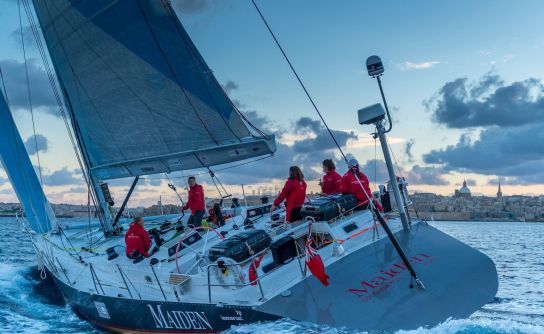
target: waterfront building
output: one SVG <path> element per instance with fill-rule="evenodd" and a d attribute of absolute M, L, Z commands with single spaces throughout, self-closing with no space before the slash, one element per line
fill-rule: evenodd
<path fill-rule="evenodd" d="M 457 197 L 466 198 L 470 198 L 471 196 L 471 192 L 469 188 L 467 187 L 466 180 L 463 181 L 463 186 L 458 190 L 455 191 L 455 196 Z"/>

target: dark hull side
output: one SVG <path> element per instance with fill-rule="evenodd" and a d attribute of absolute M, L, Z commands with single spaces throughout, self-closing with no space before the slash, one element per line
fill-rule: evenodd
<path fill-rule="evenodd" d="M 410 288 L 410 277 L 406 268 L 392 247 L 391 242 L 386 238 L 365 247 L 327 267 L 326 271 L 330 277 L 330 286 L 324 287 L 312 275 L 256 309 L 246 306 L 229 306 L 136 300 L 95 295 L 76 290 L 57 280 L 58 285 L 67 301 L 76 313 L 96 326 L 113 331 L 132 333 L 213 333 L 229 329 L 232 325 L 245 324 L 286 318 L 334 326 L 343 326 L 365 330 L 386 330 L 413 329 L 423 326 L 434 326 L 450 318 L 465 318 L 487 303 L 492 301 L 498 289 L 498 279 L 494 264 L 487 256 L 430 226 L 422 222 L 415 225 L 409 232 L 397 231 L 396 236 L 426 287 L 424 291 L 417 288 Z"/>
<path fill-rule="evenodd" d="M 246 324 L 258 322 L 275 320 L 280 317 L 253 310 L 250 306 L 221 306 L 210 304 L 198 304 L 178 302 L 164 302 L 109 297 L 91 294 L 79 291 L 56 279 L 55 282 L 68 303 L 77 315 L 99 328 L 114 332 L 127 333 L 217 333 L 228 329 L 233 325 Z"/>

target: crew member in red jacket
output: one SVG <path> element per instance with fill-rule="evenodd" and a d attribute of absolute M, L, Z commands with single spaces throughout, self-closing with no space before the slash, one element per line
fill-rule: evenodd
<path fill-rule="evenodd" d="M 286 222 L 288 223 L 303 219 L 302 218 L 300 210 L 306 198 L 306 185 L 303 174 L 298 166 L 291 166 L 289 172 L 289 177 L 279 195 L 275 200 L 271 208 L 271 214 L 275 209 L 276 207 L 286 199 Z"/>
<path fill-rule="evenodd" d="M 383 212 L 383 207 L 371 196 L 373 196 L 369 186 L 369 181 L 366 175 L 359 170 L 359 166 L 357 160 L 351 159 L 348 163 L 349 168 L 345 175 L 342 178 L 342 194 L 352 194 L 356 197 L 357 201 L 357 210 L 362 210 L 368 207 L 369 200 L 369 196 L 373 199 L 373 203 L 379 210 Z"/>
<path fill-rule="evenodd" d="M 188 220 L 187 225 L 192 225 L 195 227 L 201 226 L 203 217 L 206 211 L 204 192 L 203 187 L 195 182 L 197 181 L 194 176 L 188 177 L 189 190 L 187 203 L 183 206 L 182 211 L 184 211 L 189 208 L 191 211 L 191 215 Z"/>
<path fill-rule="evenodd" d="M 322 194 L 327 195 L 337 194 L 342 193 L 341 185 L 342 183 L 342 177 L 336 171 L 334 162 L 330 159 L 325 159 L 323 162 L 323 171 L 325 174 L 322 182 L 320 179 L 320 185 L 322 190 Z"/>
<path fill-rule="evenodd" d="M 126 256 L 132 259 L 140 257 L 138 253 L 146 257 L 149 256 L 148 252 L 150 248 L 150 239 L 149 234 L 144 228 L 144 219 L 141 217 L 135 217 L 127 232 L 125 236 L 126 250 Z"/>

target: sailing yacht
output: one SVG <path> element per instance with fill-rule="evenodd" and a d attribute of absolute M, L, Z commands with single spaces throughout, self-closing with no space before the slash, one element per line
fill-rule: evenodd
<path fill-rule="evenodd" d="M 68 229 L 59 224 L 35 173 L 4 96 L 0 93 L 0 158 L 25 212 L 24 226 L 37 254 L 38 263 L 44 274 L 51 276 L 74 313 L 98 327 L 116 332 L 143 333 L 215 333 L 237 325 L 288 318 L 301 321 L 367 330 L 391 330 L 433 326 L 449 318 L 465 318 L 495 297 L 498 285 L 495 265 L 487 256 L 420 220 L 406 219 L 402 200 L 393 186 L 398 206 L 384 216 L 372 208 L 357 210 L 343 197 L 319 199 L 338 208 L 332 216 L 307 214 L 302 221 L 286 225 L 282 208 L 269 216 L 271 203 L 231 208 L 231 217 L 218 224 L 199 227 L 186 226 L 177 216 L 170 221 L 146 219 L 146 226 L 153 238 L 151 257 L 131 259 L 125 256 L 124 236 L 127 226 L 119 217 L 141 176 L 216 166 L 273 154 L 276 150 L 274 135 L 261 132 L 245 119 L 226 95 L 166 0 L 32 0 L 38 22 L 29 16 L 33 29 L 41 28 L 45 45 L 37 38 L 38 50 L 49 53 L 59 86 L 56 91 L 62 102 L 59 107 L 65 116 L 91 197 L 96 204 L 100 225 Z M 107 180 L 133 177 L 133 183 L 120 211 L 115 217 L 110 213 Z M 313 261 L 321 261 L 321 280 L 310 265 Z"/>

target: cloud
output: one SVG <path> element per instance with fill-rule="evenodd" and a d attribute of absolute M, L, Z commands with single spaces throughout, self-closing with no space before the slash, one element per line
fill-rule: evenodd
<path fill-rule="evenodd" d="M 385 183 L 389 178 L 386 165 L 384 161 L 375 159 L 370 159 L 363 164 L 359 161 L 360 166 L 360 170 L 367 176 L 370 182 Z"/>
<path fill-rule="evenodd" d="M 327 158 L 337 159 L 338 152 L 334 143 L 322 123 L 309 117 L 303 117 L 296 120 L 286 128 L 279 127 L 266 117 L 255 111 L 243 112 L 253 124 L 267 133 L 272 133 L 276 134 L 277 151 L 274 156 L 263 160 L 223 171 L 221 166 L 217 174 L 222 182 L 226 184 L 248 184 L 264 182 L 280 179 L 286 179 L 288 175 L 289 166 L 296 165 L 302 167 L 306 180 L 316 179 L 322 176 L 320 167 L 323 160 Z M 357 135 L 352 131 L 333 130 L 332 131 L 340 144 L 344 149 L 349 139 L 356 139 Z"/>
<path fill-rule="evenodd" d="M 543 84 L 540 80 L 532 78 L 523 81 L 506 84 L 498 75 L 487 74 L 476 83 L 471 83 L 465 78 L 460 78 L 445 84 L 434 97 L 424 103 L 428 108 L 433 109 L 433 121 L 451 128 L 462 128 L 496 126 L 510 127 L 533 123 L 544 119 L 544 105 Z"/>
<path fill-rule="evenodd" d="M 16 194 L 15 191 L 11 188 L 6 188 L 8 189 L 4 189 L 0 190 L 0 194 L 5 195 L 11 195 L 15 198 Z"/>
<path fill-rule="evenodd" d="M 233 91 L 238 89 L 239 88 L 238 84 L 231 80 L 229 80 L 223 85 L 222 86 L 223 90 L 228 94 L 229 94 Z"/>
<path fill-rule="evenodd" d="M 428 69 L 433 67 L 444 62 L 440 61 L 432 60 L 434 61 L 429 61 L 417 63 L 408 61 L 403 62 L 399 64 L 398 63 L 398 67 L 403 71 L 410 70 L 421 70 Z"/>
<path fill-rule="evenodd" d="M 72 187 L 66 192 L 73 193 L 87 193 L 88 189 L 86 187 L 82 186 L 74 186 L 76 187 Z"/>
<path fill-rule="evenodd" d="M 507 55 L 503 55 L 501 59 L 503 63 L 507 62 L 515 58 L 517 56 L 514 54 L 505 54 Z"/>
<path fill-rule="evenodd" d="M 232 92 L 236 91 L 239 87 L 237 83 L 231 80 L 227 80 L 227 82 L 226 83 L 221 85 L 221 86 L 225 92 L 229 97 L 236 108 L 241 109 L 242 109 L 246 108 L 245 104 L 241 103 L 239 100 L 235 99 L 230 96 Z"/>
<path fill-rule="evenodd" d="M 84 180 L 79 176 L 80 174 L 76 171 L 70 171 L 66 166 L 60 170 L 55 171 L 52 173 L 47 175 L 43 175 L 43 184 L 50 186 L 57 186 L 74 185 L 81 184 Z"/>
<path fill-rule="evenodd" d="M 33 155 L 40 151 L 44 152 L 48 152 L 47 151 L 49 147 L 49 143 L 48 139 L 44 136 L 40 134 L 36 134 L 35 136 L 33 135 L 27 139 L 24 143 L 26 150 L 29 155 Z"/>
<path fill-rule="evenodd" d="M 307 138 L 295 141 L 292 148 L 296 153 L 309 153 L 336 149 L 337 147 L 331 137 L 327 130 L 320 121 L 312 119 L 308 117 L 303 117 L 294 122 L 294 132 L 300 134 L 306 135 L 309 137 Z M 331 131 L 336 139 L 336 140 L 341 147 L 345 147 L 349 139 L 354 140 L 358 138 L 355 132 L 330 129 Z"/>
<path fill-rule="evenodd" d="M 488 175 L 495 175 L 509 177 L 521 184 L 540 184 L 544 183 L 544 134 L 544 123 L 537 123 L 517 127 L 507 128 L 491 127 L 482 131 L 478 139 L 471 141 L 467 135 L 462 135 L 458 143 L 439 150 L 433 150 L 423 156 L 424 163 L 437 164 L 448 171 L 469 172 Z"/>
<path fill-rule="evenodd" d="M 273 157 L 249 164 L 225 170 L 218 169 L 217 174 L 224 184 L 247 184 L 267 182 L 287 178 L 289 166 L 296 165 L 301 167 L 307 180 L 315 180 L 322 177 L 321 166 L 323 159 L 331 158 L 335 161 L 338 172 L 343 173 L 347 170 L 345 162 L 339 155 L 335 145 L 325 128 L 320 121 L 307 117 L 302 117 L 291 124 L 290 128 L 277 131 L 277 152 Z M 450 183 L 442 177 L 449 172 L 437 167 L 423 167 L 416 165 L 410 170 L 401 170 L 402 174 L 406 176 L 409 182 L 413 184 L 446 185 Z M 370 159 L 366 161 L 359 160 L 362 170 L 372 182 L 384 183 L 389 179 L 386 166 L 383 160 Z M 352 131 L 332 130 L 340 146 L 345 149 L 349 141 L 357 139 L 357 134 Z M 268 118 L 253 111 L 248 117 L 261 129 L 271 133 Z M 347 153 L 348 159 L 353 158 L 352 154 Z"/>
<path fill-rule="evenodd" d="M 405 177 L 408 183 L 416 185 L 448 185 L 451 183 L 445 179 L 444 175 L 448 173 L 439 167 L 427 167 L 415 165 L 411 170 L 405 173 Z"/>
<path fill-rule="evenodd" d="M 524 186 L 529 185 L 544 184 L 544 173 L 537 173 L 535 174 L 528 175 L 517 177 L 505 177 L 503 176 L 495 178 L 489 180 L 488 185 L 498 186 L 499 182 L 502 185 Z"/>
<path fill-rule="evenodd" d="M 412 152 L 413 147 L 415 143 L 415 141 L 412 137 L 405 145 L 404 148 L 404 152 L 407 158 L 407 160 L 409 163 L 413 163 L 415 161 L 414 156 Z"/>
<path fill-rule="evenodd" d="M 473 179 L 467 179 L 465 180 L 467 185 L 467 186 L 471 186 L 472 187 L 477 186 L 477 181 Z"/>
<path fill-rule="evenodd" d="M 418 185 L 447 185 L 451 184 L 443 176 L 447 174 L 442 168 L 434 167 L 423 167 L 418 165 L 414 165 L 411 170 L 405 170 L 401 168 L 400 172 L 396 169 L 396 173 L 404 176 L 409 184 Z M 375 181 L 382 184 L 387 182 L 389 178 L 386 165 L 384 160 L 371 159 L 362 164 L 360 163 L 360 168 L 363 173 L 365 173 L 371 182 Z"/>
<path fill-rule="evenodd" d="M 204 11 L 208 8 L 210 4 L 210 0 L 173 0 L 172 3 L 174 10 L 182 13 L 189 14 L 194 14 L 199 13 Z"/>
<path fill-rule="evenodd" d="M 0 186 L 1 186 L 7 183 L 8 181 L 8 179 L 3 177 L 0 177 Z"/>
<path fill-rule="evenodd" d="M 25 45 L 25 48 L 34 47 L 35 47 L 36 43 L 31 26 L 27 25 L 28 26 L 23 26 L 23 37 Z M 19 27 L 11 32 L 10 36 L 15 43 L 16 43 L 18 48 L 22 48 L 21 39 L 21 31 Z"/>
<path fill-rule="evenodd" d="M 281 136 L 285 131 L 267 117 L 262 115 L 258 112 L 254 110 L 245 111 L 241 111 L 248 120 L 255 126 L 259 129 L 268 133 L 275 133 L 277 136 Z"/>
<path fill-rule="evenodd" d="M 18 108 L 29 109 L 29 105 L 28 90 L 26 78 L 25 66 L 24 62 L 12 59 L 0 60 L 0 66 L 2 70 L 6 86 L 7 95 L 11 108 Z M 45 72 L 39 63 L 37 59 L 29 59 L 27 62 L 28 71 L 29 75 L 30 89 L 33 108 L 40 108 L 54 115 L 58 116 L 57 109 L 57 105 L 52 92 L 49 81 Z"/>

